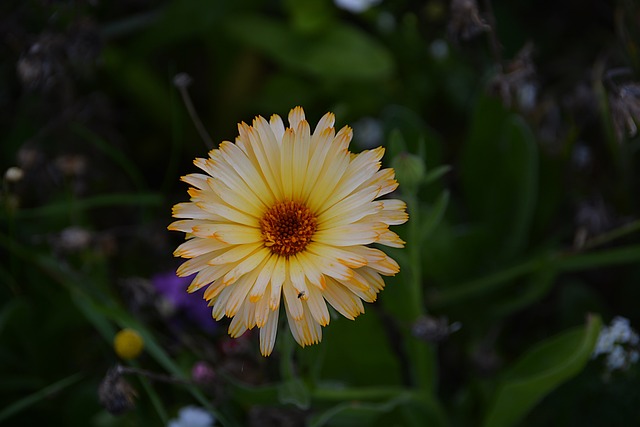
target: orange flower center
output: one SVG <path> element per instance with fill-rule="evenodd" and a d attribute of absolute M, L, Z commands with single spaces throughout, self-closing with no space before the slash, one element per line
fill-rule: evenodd
<path fill-rule="evenodd" d="M 304 205 L 300 203 L 292 201 L 278 203 L 270 208 L 260 221 L 260 225 L 265 244 L 274 253 L 287 257 L 295 254 L 303 250 L 311 240 L 317 226 L 317 220 L 315 215 Z"/>

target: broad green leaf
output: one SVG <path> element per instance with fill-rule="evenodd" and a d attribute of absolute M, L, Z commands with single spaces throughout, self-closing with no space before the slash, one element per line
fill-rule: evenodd
<path fill-rule="evenodd" d="M 262 16 L 237 16 L 227 22 L 226 28 L 230 35 L 249 46 L 258 50 L 285 66 L 294 68 L 322 78 L 344 79 L 377 80 L 389 77 L 393 71 L 394 65 L 390 53 L 372 37 L 353 27 L 343 24 L 338 24 L 327 27 L 323 32 L 305 35 L 296 33 L 283 22 Z"/>
<path fill-rule="evenodd" d="M 333 9 L 331 4 L 324 0 L 308 0 L 303 2 L 295 0 L 288 0 L 283 3 L 290 15 L 294 28 L 301 33 L 311 33 L 321 31 L 328 26 L 332 24 L 333 17 L 332 13 Z"/>
<path fill-rule="evenodd" d="M 500 251 L 491 253 L 491 259 L 512 259 L 520 253 L 526 245 L 535 207 L 537 195 L 538 155 L 532 132 L 520 117 L 505 110 L 499 101 L 491 98 L 481 98 L 476 105 L 470 133 L 461 155 L 460 173 L 465 194 L 472 214 L 488 228 L 491 240 L 488 244 L 500 247 Z"/>
<path fill-rule="evenodd" d="M 579 373 L 590 358 L 602 325 L 600 317 L 592 314 L 588 319 L 586 325 L 560 334 L 548 339 L 534 347 L 509 369 L 498 387 L 483 423 L 484 427 L 507 427 L 517 424 L 541 399 L 558 386 Z"/>

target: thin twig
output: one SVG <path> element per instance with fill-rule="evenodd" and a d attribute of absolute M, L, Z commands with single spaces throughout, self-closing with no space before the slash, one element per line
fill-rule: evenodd
<path fill-rule="evenodd" d="M 192 381 L 185 379 L 179 378 L 172 376 L 161 374 L 156 373 L 142 369 L 126 366 L 121 365 L 117 365 L 116 369 L 117 373 L 122 374 L 131 374 L 140 375 L 145 377 L 151 380 L 169 383 L 179 384 L 194 385 Z"/>
<path fill-rule="evenodd" d="M 192 80 L 188 74 L 184 73 L 179 73 L 174 78 L 173 82 L 179 91 L 184 104 L 200 136 L 209 150 L 214 149 L 214 143 L 206 130 L 194 106 L 187 89 Z"/>
<path fill-rule="evenodd" d="M 503 71 L 502 57 L 501 52 L 501 45 L 497 36 L 496 26 L 496 22 L 491 2 L 491 0 L 484 0 L 484 5 L 485 15 L 487 22 L 489 26 L 488 34 L 490 49 L 495 62 L 501 71 Z"/>

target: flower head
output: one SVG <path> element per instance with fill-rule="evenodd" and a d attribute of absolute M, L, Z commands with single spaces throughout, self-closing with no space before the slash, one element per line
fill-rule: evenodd
<path fill-rule="evenodd" d="M 321 341 L 321 328 L 330 322 L 327 302 L 338 312 L 352 320 L 364 311 L 362 301 L 373 302 L 385 285 L 381 275 L 395 275 L 399 270 L 398 264 L 380 250 L 366 246 L 373 243 L 402 248 L 404 242 L 388 227 L 408 221 L 405 202 L 393 199 L 375 200 L 397 188 L 393 169 L 380 169 L 383 147 L 354 154 L 347 149 L 353 132 L 348 126 L 335 133 L 333 113 L 323 115 L 312 134 L 302 108 L 296 107 L 289 114 L 289 128 L 277 114 L 267 120 L 257 116 L 251 126 L 241 122 L 235 144 L 227 141 L 210 151 L 208 159 L 198 158 L 193 163 L 205 172 L 185 176 L 181 179 L 193 187 L 188 190 L 192 201 L 174 205 L 173 216 L 178 219 L 168 229 L 186 233 L 187 239 L 173 254 L 187 259 L 176 272 L 180 277 L 197 273 L 187 291 L 194 292 L 206 286 L 204 297 L 212 308 L 212 315 L 217 321 L 225 316 L 232 318 L 228 333 L 234 338 L 257 326 L 260 330 L 260 348 L 263 355 L 270 355 L 274 346 L 282 300 L 293 337 L 303 347 Z"/>

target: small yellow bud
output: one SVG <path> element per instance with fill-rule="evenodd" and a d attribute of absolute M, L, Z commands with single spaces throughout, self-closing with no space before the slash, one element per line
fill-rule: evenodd
<path fill-rule="evenodd" d="M 126 328 L 117 333 L 114 338 L 114 348 L 117 355 L 121 358 L 127 360 L 133 359 L 139 356 L 143 349 L 144 345 L 142 337 L 133 329 Z"/>

